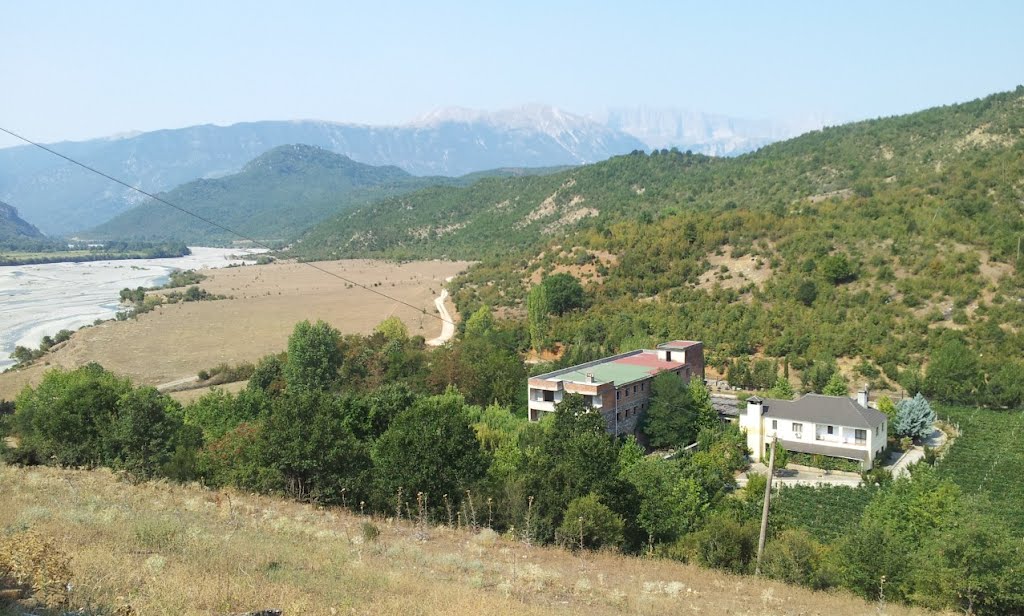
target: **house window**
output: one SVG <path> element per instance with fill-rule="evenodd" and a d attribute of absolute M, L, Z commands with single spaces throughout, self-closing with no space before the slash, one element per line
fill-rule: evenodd
<path fill-rule="evenodd" d="M 829 435 L 833 435 L 834 433 L 834 427 L 830 425 L 831 426 L 827 426 L 827 434 Z"/>
<path fill-rule="evenodd" d="M 771 426 L 773 430 L 777 429 L 778 425 L 778 424 L 777 420 L 772 419 L 772 424 Z"/>
<path fill-rule="evenodd" d="M 546 390 L 544 391 L 543 392 L 543 401 L 549 402 L 553 402 L 554 400 L 554 394 L 555 392 L 547 390 Z"/>
<path fill-rule="evenodd" d="M 640 386 L 640 390 L 643 391 L 644 391 L 644 387 L 645 383 L 641 383 Z"/>
<path fill-rule="evenodd" d="M 616 393 L 616 400 L 622 399 L 621 398 L 621 391 L 617 390 Z"/>
<path fill-rule="evenodd" d="M 625 395 L 625 397 L 628 397 L 629 395 L 629 391 L 628 387 L 624 389 Z"/>
<path fill-rule="evenodd" d="M 621 412 L 617 412 L 616 414 L 616 418 L 619 422 L 620 421 L 623 419 L 622 414 Z"/>
<path fill-rule="evenodd" d="M 866 430 L 860 429 L 855 429 L 855 443 L 861 445 L 866 444 Z"/>
<path fill-rule="evenodd" d="M 636 393 L 637 391 L 637 385 L 633 385 L 633 393 Z"/>
<path fill-rule="evenodd" d="M 792 431 L 796 438 L 802 438 L 802 423 L 793 422 L 792 425 Z"/>

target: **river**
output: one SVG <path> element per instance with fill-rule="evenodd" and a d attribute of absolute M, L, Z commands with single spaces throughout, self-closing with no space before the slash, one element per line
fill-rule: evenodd
<path fill-rule="evenodd" d="M 231 256 L 255 252 L 235 249 L 191 247 L 192 254 L 182 257 L 155 259 L 136 259 L 74 263 L 68 262 L 30 265 L 0 266 L 0 371 L 16 363 L 8 357 L 18 345 L 37 349 L 43 336 L 52 335 L 63 329 L 75 330 L 96 320 L 113 318 L 122 307 L 119 303 L 119 294 L 122 288 L 150 287 L 164 284 L 173 270 L 180 270 L 220 267 L 243 262 Z"/>

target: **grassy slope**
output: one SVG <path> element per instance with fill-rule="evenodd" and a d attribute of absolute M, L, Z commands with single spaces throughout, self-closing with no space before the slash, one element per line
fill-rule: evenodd
<path fill-rule="evenodd" d="M 227 613 L 276 607 L 288 614 L 617 614 L 713 613 L 857 615 L 876 612 L 876 607 L 844 594 L 824 594 L 748 577 L 738 577 L 671 562 L 592 553 L 579 557 L 557 549 L 532 547 L 515 541 L 432 527 L 421 529 L 410 523 L 373 520 L 382 533 L 376 541 L 363 540 L 361 516 L 266 497 L 219 492 L 160 483 L 129 485 L 106 471 L 74 471 L 45 468 L 22 469 L 0 466 L 0 528 L 11 530 L 30 528 L 54 540 L 72 559 L 73 578 L 72 607 L 105 612 L 129 603 L 137 614 Z M 924 612 L 888 605 L 885 614 L 908 614 Z"/>

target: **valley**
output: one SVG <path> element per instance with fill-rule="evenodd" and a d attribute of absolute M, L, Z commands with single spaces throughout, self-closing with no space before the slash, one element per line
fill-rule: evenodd
<path fill-rule="evenodd" d="M 428 261 L 399 264 L 364 259 L 315 264 L 329 272 L 391 295 L 427 311 L 426 315 L 299 263 L 277 263 L 266 265 L 202 270 L 209 277 L 200 284 L 204 290 L 230 299 L 165 305 L 129 321 L 107 321 L 79 331 L 64 346 L 51 352 L 30 367 L 0 374 L 0 399 L 13 399 L 26 384 L 37 384 L 44 372 L 52 367 L 74 368 L 95 361 L 118 374 L 131 377 L 136 383 L 156 386 L 183 378 L 194 377 L 197 371 L 224 363 L 252 362 L 283 349 L 295 322 L 305 319 L 323 319 L 346 333 L 368 333 L 388 316 L 397 316 L 406 323 L 411 335 L 436 338 L 442 330 L 434 303 L 448 277 L 458 274 L 470 264 L 465 262 Z"/>

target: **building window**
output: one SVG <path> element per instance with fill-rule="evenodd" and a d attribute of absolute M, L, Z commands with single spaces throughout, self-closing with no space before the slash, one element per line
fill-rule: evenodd
<path fill-rule="evenodd" d="M 553 402 L 554 400 L 554 394 L 555 392 L 547 390 L 546 390 L 544 391 L 543 392 L 543 401 L 549 402 Z"/>
<path fill-rule="evenodd" d="M 621 391 L 617 390 L 616 393 L 616 400 L 622 399 L 621 398 Z"/>
<path fill-rule="evenodd" d="M 802 423 L 793 422 L 792 425 L 792 431 L 796 438 L 802 438 Z"/>
<path fill-rule="evenodd" d="M 866 444 L 866 430 L 860 429 L 855 429 L 855 443 L 861 445 Z"/>
<path fill-rule="evenodd" d="M 616 415 L 616 419 L 619 421 L 623 420 L 622 419 L 622 414 L 621 412 L 617 412 Z"/>
<path fill-rule="evenodd" d="M 771 427 L 773 430 L 777 429 L 778 425 L 778 424 L 777 420 L 774 420 L 773 418 Z"/>
<path fill-rule="evenodd" d="M 629 391 L 628 387 L 624 390 L 625 393 L 625 397 L 628 397 L 629 395 Z"/>
<path fill-rule="evenodd" d="M 834 433 L 834 427 L 830 425 L 828 426 L 827 427 L 827 434 L 829 435 L 833 435 Z"/>
<path fill-rule="evenodd" d="M 644 391 L 644 385 L 646 384 L 642 383 L 640 385 L 640 390 L 643 391 Z"/>
<path fill-rule="evenodd" d="M 637 385 L 633 385 L 633 393 L 635 393 L 639 390 L 637 390 Z"/>

